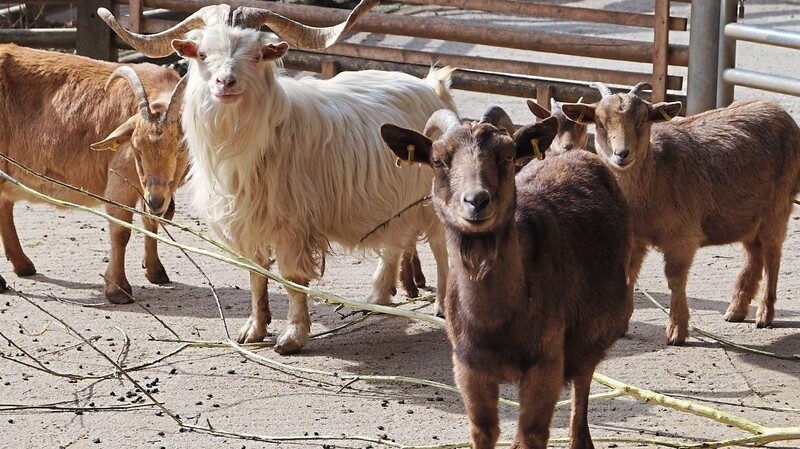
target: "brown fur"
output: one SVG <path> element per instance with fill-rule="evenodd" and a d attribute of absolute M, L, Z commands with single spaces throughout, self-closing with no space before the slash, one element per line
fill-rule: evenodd
<path fill-rule="evenodd" d="M 559 104 L 553 99 L 551 99 L 551 110 L 548 110 L 532 100 L 527 101 L 528 109 L 539 119 L 543 120 L 553 116 L 558 120 L 559 130 L 556 136 L 550 146 L 548 154 L 558 155 L 570 150 L 583 150 L 594 152 L 594 149 L 589 146 L 588 139 L 588 128 L 587 126 L 568 119 L 562 111 Z"/>
<path fill-rule="evenodd" d="M 0 151 L 36 171 L 132 207 L 145 195 L 156 213 L 171 215 L 174 210 L 172 194 L 182 181 L 187 169 L 188 161 L 179 122 L 160 124 L 148 123 L 141 119 L 131 88 L 122 80 L 112 83 L 106 92 L 104 86 L 111 72 L 121 64 L 97 61 L 75 55 L 30 49 L 13 45 L 0 45 Z M 13 205 L 18 200 L 35 200 L 4 181 L 0 186 L 0 231 L 6 256 L 11 261 L 15 273 L 21 276 L 33 275 L 37 270 L 22 250 L 13 219 Z M 111 248 L 106 276 L 105 296 L 115 303 L 127 302 L 131 288 L 125 274 L 124 257 L 131 230 L 110 223 Z M 149 64 L 130 66 L 137 72 L 148 94 L 152 112 L 159 115 L 165 112 L 171 93 L 180 78 L 174 71 Z M 0 168 L 23 183 L 50 196 L 84 205 L 95 204 L 90 198 L 29 175 L 3 160 Z M 145 238 L 144 266 L 148 280 L 154 283 L 170 282 L 158 256 L 155 239 Z M 133 214 L 108 205 L 108 214 L 131 223 Z M 144 220 L 145 227 L 154 233 L 157 229 L 157 222 Z M 117 151 L 93 151 L 89 146 L 94 143 L 99 150 L 119 147 Z M 149 135 L 162 135 L 156 143 L 150 141 Z"/>
<path fill-rule="evenodd" d="M 666 333 L 669 344 L 683 344 L 688 336 L 689 312 L 685 289 L 691 263 L 698 247 L 742 242 L 748 258 L 738 278 L 732 300 L 724 319 L 730 321 L 743 321 L 748 314 L 749 303 L 757 291 L 762 270 L 766 272 L 767 284 L 756 315 L 757 327 L 769 326 L 773 321 L 782 242 L 785 236 L 793 199 L 800 189 L 800 130 L 792 118 L 777 105 L 762 101 L 739 103 L 686 118 L 666 122 L 662 111 L 672 117 L 680 111 L 680 103 L 649 104 L 634 94 L 606 96 L 596 105 L 564 105 L 564 110 L 571 118 L 581 114 L 597 123 L 596 142 L 598 153 L 613 170 L 631 207 L 634 242 L 630 271 L 631 283 L 635 281 L 648 247 L 655 247 L 664 253 L 665 272 L 671 292 L 670 315 Z M 626 150 L 629 162 L 622 167 L 616 162 Z"/>
<path fill-rule="evenodd" d="M 469 416 L 474 449 L 494 448 L 499 432 L 497 404 L 499 383 L 510 382 L 519 383 L 521 407 L 515 448 L 545 449 L 554 407 L 565 382 L 572 381 L 571 449 L 592 448 L 587 419 L 589 387 L 594 369 L 610 346 L 626 329 L 630 304 L 625 271 L 630 241 L 627 205 L 611 173 L 596 156 L 587 152 L 568 152 L 562 156 L 526 166 L 515 178 L 515 159 L 531 153 L 520 148 L 534 136 L 546 147 L 558 129 L 554 118 L 517 130 L 513 141 L 507 133 L 486 122 L 448 131 L 425 151 L 420 151 L 420 140 L 408 137 L 413 131 L 396 128 L 386 129 L 383 137 L 397 154 L 413 142 L 421 159 L 431 161 L 436 168 L 433 204 L 446 229 L 451 265 L 445 307 L 448 334 L 453 347 L 454 372 Z M 465 203 L 476 188 L 489 192 L 489 205 L 481 211 Z"/>

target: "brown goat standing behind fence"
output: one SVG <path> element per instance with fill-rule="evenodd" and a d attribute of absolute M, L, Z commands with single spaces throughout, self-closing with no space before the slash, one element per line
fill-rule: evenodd
<path fill-rule="evenodd" d="M 511 136 L 507 131 L 512 121 L 498 108 L 491 108 L 482 122 L 463 125 L 452 111 L 438 111 L 429 119 L 424 134 L 392 125 L 382 126 L 382 137 L 401 160 L 407 160 L 412 149 L 414 160 L 434 167 L 433 205 L 446 230 L 451 266 L 444 303 L 449 337 L 453 347 L 454 372 L 469 416 L 474 449 L 493 448 L 499 434 L 497 402 L 500 382 L 520 383 L 520 413 L 516 448 L 545 449 L 554 408 L 565 381 L 572 381 L 571 449 L 593 448 L 587 420 L 589 390 L 594 369 L 614 341 L 627 329 L 630 297 L 626 281 L 630 233 L 626 202 L 612 175 L 596 155 L 577 150 L 524 167 L 515 180 L 515 159 L 532 156 L 536 144 L 546 149 L 558 130 L 555 117 L 521 128 Z M 430 137 L 442 133 L 433 143 Z"/>
<path fill-rule="evenodd" d="M 689 312 L 685 288 L 693 257 L 700 247 L 742 242 L 748 256 L 739 276 L 725 319 L 735 323 L 747 318 L 750 301 L 757 292 L 762 271 L 766 272 L 767 284 L 756 314 L 757 327 L 769 326 L 773 321 L 782 244 L 785 237 L 793 199 L 800 189 L 800 130 L 791 116 L 775 104 L 762 101 L 736 103 L 726 108 L 709 111 L 683 119 L 670 121 L 681 109 L 679 102 L 651 104 L 637 96 L 646 83 L 635 86 L 628 94 L 613 94 L 606 86 L 597 83 L 604 97 L 596 104 L 564 104 L 561 109 L 570 119 L 596 125 L 596 151 L 613 171 L 631 207 L 634 242 L 630 271 L 630 282 L 634 283 L 649 246 L 656 247 L 664 253 L 665 272 L 671 292 L 669 324 L 666 331 L 668 343 L 679 345 L 684 343 L 688 335 Z"/>
<path fill-rule="evenodd" d="M 31 169 L 90 192 L 134 208 L 143 197 L 148 211 L 170 216 L 174 211 L 173 194 L 187 172 L 188 158 L 179 121 L 183 85 L 176 71 L 150 64 L 130 66 L 94 60 L 75 55 L 37 50 L 11 45 L 0 45 L 0 151 Z M 22 250 L 13 217 L 13 207 L 16 200 L 35 200 L 8 182 L 0 182 L 0 232 L 5 253 L 18 276 L 29 276 L 37 273 L 34 265 Z M 131 230 L 110 222 L 111 249 L 106 274 L 105 296 L 113 303 L 128 303 L 131 288 L 125 273 L 125 252 Z M 26 185 L 53 197 L 84 205 L 97 204 L 91 198 L 30 175 L 2 160 L 0 168 Z M 158 256 L 155 240 L 145 236 L 144 266 L 148 281 L 158 284 L 170 281 Z M 108 214 L 131 223 L 134 214 L 113 206 L 107 206 Z M 157 230 L 157 222 L 144 218 L 145 228 L 153 233 Z M 118 77 L 128 82 L 113 82 Z M 3 288 L 6 281 L 0 277 Z"/>

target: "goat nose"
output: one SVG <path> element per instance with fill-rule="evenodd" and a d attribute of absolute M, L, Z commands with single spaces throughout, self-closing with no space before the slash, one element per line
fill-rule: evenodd
<path fill-rule="evenodd" d="M 479 189 L 475 189 L 465 192 L 463 196 L 463 201 L 469 204 L 472 208 L 474 213 L 478 213 L 482 211 L 489 205 L 491 201 L 491 197 L 488 191 L 484 189 L 480 188 Z"/>
<path fill-rule="evenodd" d="M 225 88 L 228 88 L 233 87 L 236 83 L 236 78 L 232 75 L 224 75 L 226 76 L 221 76 L 216 79 L 217 84 Z"/>
<path fill-rule="evenodd" d="M 627 158 L 629 154 L 629 150 L 627 149 L 621 149 L 623 150 L 616 150 L 614 151 L 614 155 L 623 160 Z"/>
<path fill-rule="evenodd" d="M 160 211 L 164 204 L 165 200 L 164 196 L 157 195 L 149 196 L 147 201 L 149 207 L 151 211 Z"/>

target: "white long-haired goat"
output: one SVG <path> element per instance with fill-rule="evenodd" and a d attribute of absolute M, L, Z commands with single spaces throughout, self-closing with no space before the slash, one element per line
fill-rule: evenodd
<path fill-rule="evenodd" d="M 386 121 L 421 131 L 431 113 L 442 108 L 455 109 L 448 90 L 450 69 L 432 70 L 426 81 L 398 72 L 367 71 L 343 73 L 329 80 L 295 79 L 282 75 L 276 63 L 289 49 L 287 42 L 271 43 L 268 35 L 256 30 L 265 23 L 280 37 L 300 48 L 324 48 L 334 43 L 364 13 L 379 3 L 375 0 L 363 0 L 343 23 L 329 28 L 310 28 L 266 10 L 251 8 L 232 9 L 226 5 L 205 7 L 170 30 L 151 36 L 134 35 L 123 29 L 105 9 L 97 13 L 128 43 L 149 56 L 166 56 L 173 50 L 190 61 L 182 121 L 192 161 L 192 183 L 197 204 L 216 233 L 247 256 L 268 267 L 273 249 L 283 277 L 302 285 L 321 276 L 331 241 L 346 247 L 375 249 L 380 255 L 370 302 L 388 303 L 397 283 L 400 254 L 414 245 L 420 234 L 427 236 L 437 264 L 437 298 L 444 296 L 447 274 L 447 254 L 442 231 L 431 207 L 413 207 L 361 242 L 370 231 L 408 205 L 430 193 L 433 173 L 428 167 L 410 166 L 396 167 L 381 138 L 379 128 Z M 306 294 L 289 289 L 290 302 L 287 327 L 278 339 L 275 350 L 283 354 L 297 352 L 309 341 L 310 323 Z M 266 278 L 251 274 L 252 314 L 238 335 L 239 342 L 261 341 L 265 336 L 270 319 Z"/>

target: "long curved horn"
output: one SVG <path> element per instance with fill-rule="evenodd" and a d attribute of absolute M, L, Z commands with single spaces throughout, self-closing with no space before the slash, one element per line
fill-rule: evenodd
<path fill-rule="evenodd" d="M 643 89 L 652 90 L 652 87 L 650 83 L 646 82 L 640 82 L 629 91 L 630 96 L 631 95 L 636 95 L 638 96 L 641 92 Z"/>
<path fill-rule="evenodd" d="M 175 87 L 170 98 L 166 113 L 164 115 L 161 120 L 162 123 L 171 123 L 178 119 L 178 114 L 182 108 L 183 94 L 187 83 L 188 75 L 184 75 Z"/>
<path fill-rule="evenodd" d="M 460 128 L 461 122 L 457 115 L 452 110 L 446 109 L 440 109 L 433 113 L 427 122 L 423 133 L 426 137 L 431 138 L 437 132 L 444 134 L 448 133 L 451 129 Z"/>
<path fill-rule="evenodd" d="M 240 7 L 233 14 L 231 25 L 246 28 L 258 28 L 262 25 L 267 25 L 274 33 L 294 47 L 299 48 L 321 50 L 333 45 L 341 36 L 352 28 L 355 23 L 367 12 L 379 4 L 379 0 L 362 0 L 351 12 L 346 21 L 334 26 L 317 28 L 305 25 L 263 8 Z"/>
<path fill-rule="evenodd" d="M 604 83 L 600 82 L 592 82 L 594 83 L 590 83 L 590 87 L 598 89 L 601 93 L 603 97 L 609 96 L 613 95 L 613 93 Z"/>
<path fill-rule="evenodd" d="M 124 29 L 109 10 L 101 7 L 97 11 L 98 16 L 128 44 L 136 50 L 150 57 L 165 57 L 171 55 L 174 51 L 170 44 L 173 39 L 181 38 L 188 31 L 208 25 L 218 23 L 226 23 L 230 17 L 230 5 L 211 5 L 200 9 L 173 27 L 161 32 L 149 35 L 134 33 Z"/>
<path fill-rule="evenodd" d="M 485 111 L 480 121 L 484 123 L 489 123 L 499 128 L 503 128 L 511 135 L 515 132 L 516 128 L 505 110 L 498 106 L 492 106 Z"/>
<path fill-rule="evenodd" d="M 109 77 L 105 85 L 105 89 L 107 90 L 114 80 L 121 78 L 126 80 L 132 89 L 143 119 L 148 122 L 152 122 L 153 118 L 150 109 L 145 89 L 139 77 L 131 67 L 127 66 L 120 66 L 113 71 Z"/>

